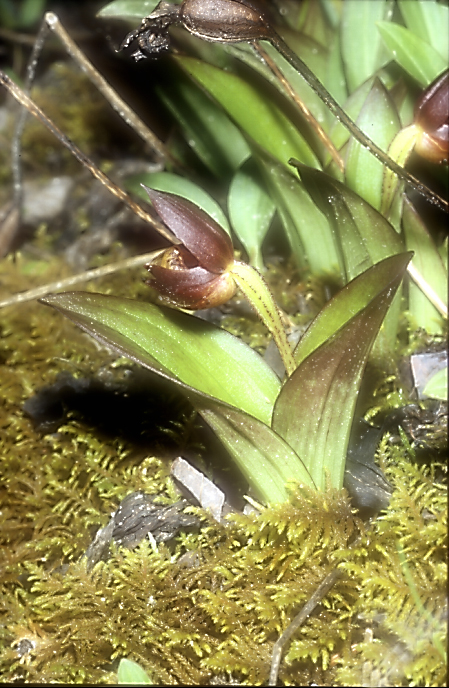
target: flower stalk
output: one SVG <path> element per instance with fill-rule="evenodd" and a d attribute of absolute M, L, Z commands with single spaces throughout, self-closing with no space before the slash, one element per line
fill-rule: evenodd
<path fill-rule="evenodd" d="M 273 27 L 262 6 L 252 0 L 185 0 L 178 6 L 164 1 L 159 4 L 155 11 L 143 20 L 140 28 L 129 33 L 123 42 L 121 48 L 129 46 L 136 39 L 140 49 L 132 54 L 137 59 L 141 59 L 148 55 L 154 55 L 168 49 L 170 45 L 169 28 L 171 24 L 180 23 L 193 35 L 210 42 L 229 43 L 248 42 L 254 45 L 261 40 L 267 40 L 303 78 L 325 105 L 360 144 L 365 147 L 390 170 L 431 202 L 447 212 L 449 208 L 448 202 L 430 189 L 402 167 L 373 142 L 350 118 L 305 63 L 287 44 Z"/>
<path fill-rule="evenodd" d="M 269 330 L 278 348 L 285 368 L 288 376 L 292 374 L 296 368 L 296 364 L 293 355 L 282 321 L 281 313 L 275 303 L 271 293 L 267 284 L 261 275 L 254 267 L 242 262 L 235 261 L 230 271 L 237 285 L 256 311 L 259 317 Z"/>

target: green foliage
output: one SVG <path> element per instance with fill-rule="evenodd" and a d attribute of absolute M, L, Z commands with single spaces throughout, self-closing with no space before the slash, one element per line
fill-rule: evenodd
<path fill-rule="evenodd" d="M 37 431 L 21 409 L 24 401 L 67 369 L 76 377 L 122 380 L 130 366 L 93 342 L 53 311 L 32 305 L 0 313 L 0 518 L 0 680 L 7 682 L 115 684 L 126 657 L 156 683 L 193 685 L 235 680 L 251 685 L 266 683 L 274 643 L 335 564 L 345 573 L 295 636 L 281 664 L 280 682 L 296 685 L 446 685 L 447 555 L 446 466 L 433 462 L 428 448 L 419 462 L 407 442 L 394 446 L 384 436 L 377 457 L 394 489 L 391 504 L 368 528 L 352 513 L 344 491 L 331 489 L 315 492 L 290 485 L 289 500 L 262 510 L 260 515 L 236 515 L 220 526 L 203 513 L 200 532 L 180 534 L 175 543 L 154 548 L 146 541 L 132 551 L 116 549 L 107 563 L 99 563 L 88 575 L 82 555 L 98 527 L 105 525 L 121 498 L 139 488 L 170 502 L 176 498 L 168 473 L 168 457 L 190 443 L 191 409 L 174 397 L 173 416 L 158 427 L 149 407 L 146 426 L 138 440 L 93 428 L 73 410 L 56 432 Z M 391 217 L 380 213 L 386 204 L 380 165 L 354 143 L 300 76 L 268 46 L 267 51 L 348 161 L 345 173 L 337 170 L 315 128 L 293 106 L 280 82 L 247 46 L 211 46 L 183 34 L 181 54 L 169 58 L 171 78 L 157 84 L 152 102 L 165 109 L 173 128 L 172 151 L 193 174 L 198 189 L 207 191 L 221 209 L 234 204 L 236 190 L 250 169 L 254 204 L 240 204 L 237 233 L 252 259 L 262 268 L 264 228 L 251 221 L 257 199 L 270 197 L 277 210 L 272 237 L 285 233 L 291 253 L 287 269 L 280 264 L 268 272 L 277 301 L 303 326 L 310 317 L 296 312 L 304 301 L 315 315 L 328 299 L 329 285 L 340 287 L 378 261 L 412 247 L 417 268 L 444 302 L 448 256 L 414 208 L 396 196 Z M 410 125 L 417 85 L 424 87 L 447 65 L 447 4 L 430 0 L 316 2 L 290 3 L 279 31 L 370 136 L 374 106 L 376 141 L 385 148 L 399 126 Z M 395 303 L 376 354 L 383 365 L 397 344 L 397 331 L 411 349 L 446 331 L 444 320 L 419 288 L 410 282 Z M 262 420 L 220 408 L 211 424 L 232 426 L 234 446 L 275 466 L 293 451 L 269 426 L 270 413 L 279 385 L 271 386 Z M 86 149 L 99 140 L 97 108 L 83 83 L 74 94 L 55 86 L 56 103 L 63 106 L 63 129 Z M 59 260 L 22 260 L 1 262 L 2 286 L 12 293 L 66 274 Z M 139 273 L 102 281 L 100 291 L 130 298 L 147 298 Z M 402 404 L 405 395 L 396 376 L 383 377 L 371 417 Z M 139 19 L 155 7 L 155 0 L 117 0 L 101 15 Z M 27 133 L 34 146 L 24 157 L 39 167 L 48 154 L 48 139 L 31 126 Z M 268 337 L 231 315 L 226 326 L 262 350 Z M 287 163 L 292 155 L 313 166 L 299 175 Z M 18 2 L 25 25 L 24 10 L 40 2 Z M 430 390 L 436 397 L 444 395 L 435 379 Z M 171 168 L 158 181 L 173 183 Z M 52 117 L 49 94 L 41 104 Z M 441 172 L 427 171 L 432 180 L 441 181 Z M 0 9 L 13 7 L 3 0 Z"/>
<path fill-rule="evenodd" d="M 37 432 L 21 410 L 22 402 L 69 364 L 81 375 L 95 375 L 99 368 L 120 376 L 120 367 L 113 366 L 111 355 L 97 349 L 74 327 L 51 310 L 25 306 L 2 313 L 1 364 L 1 464 L 2 480 L 0 677 L 5 681 L 117 683 L 117 660 L 126 657 L 137 663 L 156 683 L 196 685 L 215 676 L 239 679 L 250 685 L 267 681 L 273 643 L 337 562 L 350 574 L 338 582 L 292 642 L 281 668 L 280 680 L 300 685 L 311 681 L 359 685 L 369 666 L 373 676 L 393 671 L 379 657 L 397 656 L 395 682 L 444 685 L 445 670 L 441 650 L 444 646 L 446 504 L 441 478 L 446 467 L 420 468 L 406 446 L 392 447 L 385 438 L 378 456 L 395 490 L 391 505 L 354 550 L 349 546 L 364 529 L 342 491 L 297 492 L 293 485 L 288 503 L 263 510 L 260 516 L 234 515 L 226 525 L 217 525 L 203 513 L 204 525 L 198 533 L 182 533 L 173 548 L 143 543 L 133 551 L 115 550 L 108 563 L 99 563 L 89 575 L 80 556 L 91 541 L 93 530 L 108 521 L 110 513 L 124 496 L 137 489 L 160 493 L 168 501 L 175 498 L 167 476 L 163 439 L 144 446 L 94 430 L 74 416 L 53 435 Z M 19 290 L 25 280 L 34 279 L 30 263 L 1 263 L 5 284 Z M 127 274 L 115 287 L 125 292 L 132 285 Z M 56 263 L 45 275 L 50 281 L 62 273 Z M 109 278 L 101 286 L 106 291 L 112 284 Z M 404 552 L 405 564 L 401 558 L 398 542 Z M 375 652 L 381 643 L 384 655 Z"/>
<path fill-rule="evenodd" d="M 151 685 L 151 680 L 145 671 L 136 663 L 125 658 L 121 658 L 117 673 L 118 683 L 127 685 L 132 684 L 146 684 Z"/>
<path fill-rule="evenodd" d="M 447 634 L 447 599 L 444 589 L 447 577 L 446 560 L 447 536 L 447 493 L 437 474 L 443 467 L 420 468 L 403 455 L 403 449 L 389 447 L 385 438 L 380 447 L 381 461 L 389 460 L 386 466 L 388 478 L 393 482 L 395 489 L 389 509 L 373 525 L 372 533 L 346 558 L 347 552 L 338 553 L 337 558 L 346 559 L 342 567 L 351 575 L 361 579 L 359 606 L 366 629 L 364 638 L 357 646 L 349 665 L 338 670 L 339 681 L 346 685 L 356 685 L 362 680 L 363 672 L 388 685 L 399 685 L 403 680 L 412 685 L 441 685 L 445 682 Z"/>
<path fill-rule="evenodd" d="M 0 0 L 0 23 L 6 28 L 16 30 L 21 30 L 28 29 L 41 19 L 46 5 L 46 0 L 19 0 L 14 2 L 13 0 Z"/>
<path fill-rule="evenodd" d="M 439 371 L 429 380 L 424 389 L 423 392 L 426 396 L 447 401 L 448 397 L 447 381 L 447 377 L 448 371 L 446 367 Z"/>

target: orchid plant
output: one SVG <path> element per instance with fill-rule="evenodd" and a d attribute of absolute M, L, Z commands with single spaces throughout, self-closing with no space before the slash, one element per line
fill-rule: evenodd
<path fill-rule="evenodd" d="M 142 198 L 147 198 L 177 242 L 149 264 L 150 284 L 161 294 L 158 304 L 142 303 L 111 296 L 78 292 L 51 295 L 42 300 L 60 311 L 95 338 L 182 388 L 190 401 L 218 435 L 260 499 L 268 504 L 288 499 L 287 482 L 292 480 L 311 488 L 342 487 L 347 448 L 361 379 L 369 356 L 391 359 L 395 348 L 401 304 L 401 281 L 407 271 L 415 281 L 409 285 L 409 316 L 432 336 L 444 331 L 446 269 L 443 250 L 438 249 L 411 201 L 403 193 L 405 183 L 445 211 L 448 202 L 402 167 L 413 150 L 436 163 L 448 162 L 448 133 L 444 107 L 449 93 L 449 77 L 442 39 L 432 49 L 428 33 L 442 21 L 445 10 L 435 2 L 399 2 L 402 24 L 396 23 L 391 1 L 342 3 L 341 29 L 325 61 L 322 48 L 309 44 L 306 26 L 299 43 L 292 27 L 276 28 L 267 12 L 248 0 L 201 1 L 128 3 L 116 0 L 101 11 L 101 17 L 147 18 L 123 40 L 122 49 L 137 42 L 136 59 L 167 52 L 172 44 L 171 25 L 182 25 L 182 40 L 192 54 L 172 54 L 173 80 L 157 87 L 161 101 L 172 114 L 203 165 L 229 188 L 228 207 L 233 230 L 249 256 L 249 263 L 235 259 L 228 221 L 219 205 L 198 185 L 169 170 L 128 179 L 127 188 Z M 298 268 L 324 278 L 332 273 L 343 288 L 325 305 L 294 350 L 288 340 L 284 320 L 263 277 L 262 243 L 276 210 Z M 225 303 L 239 288 L 269 329 L 285 366 L 285 379 L 281 382 L 261 356 L 233 335 L 192 315 L 191 311 Z M 414 108 L 395 81 L 392 54 L 400 67 L 424 89 Z M 275 99 L 239 74 L 242 63 L 265 81 L 266 89 L 279 92 Z M 323 0 L 327 22 L 336 24 L 337 18 L 330 2 Z M 181 168 L 189 163 L 177 149 L 170 160 Z M 417 66 L 411 46 L 420 47 L 421 63 Z M 311 14 L 318 12 L 317 3 L 308 5 Z M 325 122 L 330 111 L 339 121 Z M 321 56 L 312 69 L 314 50 Z M 375 35 L 375 51 L 367 38 Z M 204 41 L 214 45 L 205 53 Z"/>
<path fill-rule="evenodd" d="M 322 310 L 294 351 L 290 347 L 279 311 L 263 278 L 255 268 L 234 259 L 231 239 L 216 221 L 192 203 L 177 196 L 146 189 L 155 208 L 167 226 L 181 243 L 163 251 L 148 268 L 152 277 L 149 281 L 171 305 L 191 310 L 213 306 L 226 302 L 239 286 L 272 334 L 285 365 L 286 379 L 283 385 L 260 355 L 228 332 L 185 313 L 161 306 L 96 294 L 72 292 L 48 296 L 42 301 L 56 308 L 99 341 L 182 387 L 186 395 L 222 441 L 259 498 L 266 503 L 283 502 L 288 496 L 286 484 L 292 480 L 302 485 L 323 490 L 327 482 L 337 489 L 342 487 L 347 447 L 359 388 L 368 356 L 402 279 L 411 255 L 406 253 L 392 256 L 376 264 L 347 284 Z"/>

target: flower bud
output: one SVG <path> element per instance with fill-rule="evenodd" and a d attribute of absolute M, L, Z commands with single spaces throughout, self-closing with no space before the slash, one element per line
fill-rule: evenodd
<path fill-rule="evenodd" d="M 172 194 L 157 192 L 144 186 L 157 212 L 165 223 L 182 244 L 170 247 L 158 256 L 156 260 L 146 266 L 153 278 L 146 282 L 177 307 L 194 310 L 221 305 L 230 299 L 236 291 L 236 285 L 233 277 L 229 271 L 234 263 L 233 248 L 231 240 L 224 230 L 209 216 L 191 202 Z"/>
<path fill-rule="evenodd" d="M 270 33 L 263 11 L 255 0 L 184 0 L 180 13 L 180 18 L 185 28 L 195 35 L 205 40 L 224 42 L 236 42 L 268 38 Z"/>
<path fill-rule="evenodd" d="M 415 108 L 415 123 L 419 131 L 415 149 L 421 156 L 435 163 L 448 162 L 449 154 L 449 70 L 446 70 L 433 82 L 423 92 Z"/>

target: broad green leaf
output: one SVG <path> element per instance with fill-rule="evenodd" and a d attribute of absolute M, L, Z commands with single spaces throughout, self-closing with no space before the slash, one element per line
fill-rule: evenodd
<path fill-rule="evenodd" d="M 403 227 L 407 249 L 415 251 L 412 264 L 441 300 L 447 305 L 447 273 L 433 240 L 410 200 L 405 199 L 403 213 Z M 443 320 L 439 312 L 415 283 L 410 280 L 409 289 L 409 310 L 415 320 L 413 324 L 431 334 L 441 334 L 444 326 Z"/>
<path fill-rule="evenodd" d="M 372 265 L 387 257 L 401 252 L 404 248 L 400 239 L 392 226 L 380 213 L 346 186 L 319 171 L 295 163 L 305 187 L 319 208 L 327 217 L 334 232 L 335 240 L 341 251 L 341 264 L 346 276 L 345 282 L 349 281 Z M 395 345 L 400 307 L 400 295 L 399 293 L 387 316 L 375 347 L 376 356 L 390 356 Z"/>
<path fill-rule="evenodd" d="M 119 664 L 117 677 L 119 685 L 123 684 L 127 685 L 131 684 L 150 685 L 154 685 L 148 675 L 136 662 L 123 658 L 122 657 Z"/>
<path fill-rule="evenodd" d="M 263 48 L 289 81 L 290 85 L 313 114 L 321 121 L 328 111 L 322 102 L 312 90 L 304 79 L 279 53 L 275 48 L 268 43 L 264 41 Z M 322 46 L 308 36 L 289 31 L 284 28 L 281 33 L 288 44 L 306 63 L 319 78 L 324 72 L 326 52 Z M 250 44 L 230 44 L 227 48 L 228 52 L 252 68 L 285 95 L 285 89 L 278 77 L 274 75 L 270 68 L 263 62 Z"/>
<path fill-rule="evenodd" d="M 101 9 L 96 15 L 100 17 L 114 18 L 128 20 L 137 19 L 139 21 L 153 12 L 156 7 L 159 3 L 159 0 L 115 0 Z M 173 0 L 173 5 L 180 1 L 178 0 Z"/>
<path fill-rule="evenodd" d="M 175 70 L 165 84 L 157 87 L 157 91 L 165 105 L 173 114 L 183 131 L 187 143 L 212 173 L 218 177 L 228 175 L 236 170 L 250 154 L 250 150 L 242 134 L 221 107 L 216 104 L 210 97 L 182 72 Z"/>
<path fill-rule="evenodd" d="M 292 479 L 311 487 L 315 486 L 310 475 L 299 457 L 278 434 L 265 424 L 241 411 L 210 402 L 203 404 L 194 401 L 195 406 L 220 439 L 255 491 L 259 499 L 268 504 L 288 501 L 288 494 L 285 484 Z"/>
<path fill-rule="evenodd" d="M 446 59 L 449 52 L 449 31 L 444 30 L 443 27 L 449 27 L 449 6 L 436 0 L 398 0 L 399 7 L 407 28 L 417 36 L 437 50 L 442 57 Z"/>
<path fill-rule="evenodd" d="M 274 201 L 291 247 L 293 255 L 298 266 L 302 268 L 308 267 L 314 274 L 319 275 L 337 274 L 343 276 L 333 231 L 326 217 L 316 206 L 302 183 L 293 174 L 277 161 L 263 152 L 259 152 L 256 157 L 261 163 L 267 186 Z"/>
<path fill-rule="evenodd" d="M 290 121 L 268 95 L 236 75 L 189 57 L 175 58 L 182 67 L 216 99 L 241 129 L 257 143 L 286 165 L 290 156 L 294 155 L 308 165 L 319 168 L 319 162 L 307 142 Z"/>
<path fill-rule="evenodd" d="M 232 179 L 228 195 L 228 211 L 233 230 L 243 245 L 248 255 L 250 264 L 262 271 L 265 269 L 261 250 L 262 243 L 272 221 L 275 210 L 275 205 L 265 189 L 253 160 L 249 160 L 238 170 Z"/>
<path fill-rule="evenodd" d="M 105 295 L 82 292 L 68 292 L 46 296 L 42 301 L 58 310 L 99 341 L 115 349 L 123 355 L 187 389 L 192 389 L 202 394 L 235 406 L 265 422 L 270 423 L 273 405 L 280 386 L 279 380 L 258 354 L 240 340 L 222 329 L 185 313 L 147 303 Z"/>
<path fill-rule="evenodd" d="M 376 78 L 356 122 L 360 129 L 368 134 L 371 139 L 383 150 L 387 151 L 390 143 L 401 127 L 397 111 L 386 89 L 379 79 Z M 355 139 L 351 138 L 346 155 L 346 181 L 349 186 L 376 209 L 380 210 L 384 172 L 383 164 Z"/>
<path fill-rule="evenodd" d="M 345 281 L 349 281 L 375 263 L 390 255 L 398 253 L 403 249 L 400 239 L 394 229 L 382 215 L 353 191 L 338 181 L 320 171 L 311 169 L 292 160 L 293 165 L 297 168 L 306 189 L 318 207 L 326 216 L 334 232 L 335 240 L 341 251 L 346 277 Z"/>
<path fill-rule="evenodd" d="M 148 195 L 140 184 L 144 184 L 150 188 L 158 191 L 172 193 L 188 200 L 198 206 L 214 219 L 229 235 L 230 229 L 228 221 L 224 213 L 218 203 L 206 192 L 198 185 L 186 178 L 169 172 L 157 172 L 153 173 L 144 173 L 131 176 L 126 179 L 125 188 L 131 191 L 148 203 Z"/>
<path fill-rule="evenodd" d="M 272 427 L 301 457 L 309 471 L 318 489 L 325 489 L 327 472 L 332 486 L 338 489 L 342 488 L 347 448 L 357 399 L 364 369 L 372 346 L 377 336 L 384 318 L 402 279 L 410 256 L 404 255 L 387 259 L 388 271 L 386 280 L 379 281 L 377 293 L 362 310 L 350 319 L 329 339 L 307 356 L 284 385 L 275 404 Z M 343 317 L 341 303 L 338 303 L 337 319 Z M 355 302 L 359 301 L 359 296 L 353 293 Z"/>
<path fill-rule="evenodd" d="M 406 28 L 394 23 L 384 22 L 378 22 L 377 25 L 381 36 L 392 56 L 399 65 L 424 87 L 428 85 L 441 73 L 447 68 L 447 61 L 430 45 Z"/>
<path fill-rule="evenodd" d="M 354 317 L 358 313 L 368 306 L 378 293 L 380 285 L 387 284 L 391 276 L 401 272 L 405 261 L 411 259 L 412 253 L 393 256 L 385 259 L 370 268 L 351 281 L 328 302 L 318 314 L 300 340 L 294 351 L 294 358 L 298 366 L 312 353 L 322 345 Z"/>
<path fill-rule="evenodd" d="M 448 368 L 446 367 L 437 372 L 428 382 L 423 390 L 423 394 L 428 397 L 445 401 L 448 399 Z"/>
<path fill-rule="evenodd" d="M 392 8 L 392 0 L 344 0 L 341 24 L 341 50 L 350 94 L 385 64 L 386 53 L 376 29 L 376 23 L 382 20 L 388 20 L 391 14 Z"/>

